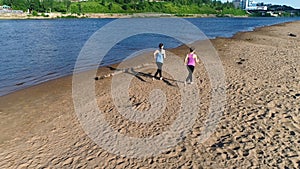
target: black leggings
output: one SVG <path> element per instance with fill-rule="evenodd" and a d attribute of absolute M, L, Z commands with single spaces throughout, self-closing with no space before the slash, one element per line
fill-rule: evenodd
<path fill-rule="evenodd" d="M 156 72 L 154 76 L 155 77 L 157 77 L 158 73 L 161 78 L 162 76 L 162 67 L 163 63 L 157 62 L 156 61 L 157 67 L 158 67 Z"/>
<path fill-rule="evenodd" d="M 187 83 L 189 79 L 191 83 L 192 81 L 192 75 L 194 71 L 194 66 L 190 65 L 188 65 L 187 68 L 189 72 L 189 74 L 187 78 L 186 77 L 186 81 Z"/>

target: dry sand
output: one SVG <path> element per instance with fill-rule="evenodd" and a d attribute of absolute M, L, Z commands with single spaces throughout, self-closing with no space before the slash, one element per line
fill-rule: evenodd
<path fill-rule="evenodd" d="M 69 14 L 65 14 L 54 12 L 50 13 L 47 13 L 47 17 L 42 16 L 42 13 L 39 13 L 40 16 L 34 16 L 30 15 L 27 13 L 0 13 L 0 19 L 52 19 L 68 17 L 87 18 L 137 18 L 166 17 L 178 17 L 174 14 L 154 13 L 136 13 L 132 14 L 120 13 L 89 13 L 80 15 L 67 13 Z M 190 14 L 184 17 L 216 17 L 216 15 L 212 14 L 206 15 L 208 14 Z M 232 17 L 238 17 L 229 14 L 225 16 Z M 240 17 L 247 17 L 245 16 L 237 16 Z"/>
<path fill-rule="evenodd" d="M 227 101 L 224 112 L 213 134 L 203 143 L 198 142 L 209 107 L 211 90 L 209 79 L 202 64 L 196 66 L 195 78 L 198 86 L 200 99 L 199 112 L 195 123 L 188 134 L 177 144 L 161 154 L 155 156 L 142 158 L 130 158 L 113 154 L 99 146 L 89 138 L 81 127 L 75 112 L 72 97 L 72 77 L 67 77 L 55 80 L 7 95 L 0 98 L 0 164 L 1 168 L 300 168 L 300 65 L 300 22 L 294 22 L 256 29 L 252 32 L 239 33 L 232 38 L 219 38 L 212 41 L 222 61 L 226 76 L 226 85 Z M 151 123 L 135 123 L 121 116 L 115 107 L 110 94 L 112 77 L 99 78 L 95 84 L 97 104 L 114 130 L 128 136 L 141 138 L 160 135 L 164 131 L 173 123 L 178 114 L 177 110 L 180 109 L 180 100 L 179 87 L 183 82 L 172 79 L 169 74 L 165 73 L 166 80 L 162 81 L 156 80 L 152 81 L 151 75 L 155 70 L 148 65 L 153 65 L 152 56 L 148 54 L 147 59 L 134 60 L 134 63 L 138 65 L 145 63 L 142 67 L 135 67 L 134 71 L 139 73 L 133 77 L 128 92 L 132 106 L 136 110 L 148 110 L 152 107 L 148 99 L 152 90 L 158 88 L 165 93 L 167 100 L 167 107 L 161 116 Z M 102 77 L 112 72 L 116 65 L 98 70 L 98 76 Z M 169 57 L 172 57 L 172 52 L 182 56 L 188 50 L 184 47 L 174 50 L 168 51 Z M 299 36 L 296 37 L 288 36 L 289 31 Z M 184 88 L 190 88 L 190 84 Z"/>

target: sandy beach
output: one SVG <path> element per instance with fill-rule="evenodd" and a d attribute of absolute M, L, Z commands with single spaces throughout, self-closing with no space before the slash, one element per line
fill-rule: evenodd
<path fill-rule="evenodd" d="M 14 19 L 49 19 L 66 18 L 70 17 L 79 18 L 130 18 L 135 16 L 135 15 L 126 14 L 122 14 L 112 13 L 113 14 L 105 13 L 91 13 L 79 15 L 75 14 L 71 14 L 54 13 L 56 12 L 50 13 L 46 13 L 47 16 L 42 16 L 42 13 L 39 13 L 39 16 L 33 16 L 30 14 L 23 12 L 25 13 L 0 13 L 0 19 L 4 20 L 7 19 L 9 20 Z M 146 15 L 139 14 L 136 14 L 136 18 L 137 17 L 144 17 L 148 15 L 144 14 Z M 161 15 L 157 14 L 157 18 L 158 17 Z M 151 17 L 151 15 L 148 16 Z M 152 18 L 154 16 L 153 14 Z"/>
<path fill-rule="evenodd" d="M 180 17 L 176 15 L 176 14 L 156 13 L 132 13 L 134 14 L 126 13 L 89 13 L 80 15 L 74 14 L 66 14 L 58 13 L 52 12 L 54 13 L 47 13 L 45 17 L 40 12 L 39 16 L 33 16 L 27 13 L 16 14 L 12 13 L 0 13 L 0 19 L 4 20 L 7 19 L 49 19 L 66 18 L 70 17 L 79 18 L 145 18 L 172 17 Z M 218 17 L 214 14 L 188 14 L 182 17 Z M 224 16 L 227 17 L 248 17 L 246 16 L 236 16 L 229 14 L 228 14 Z"/>
<path fill-rule="evenodd" d="M 168 72 L 164 72 L 165 80 L 152 80 L 152 76 L 155 71 L 155 65 L 152 54 L 145 54 L 120 66 L 114 65 L 102 68 L 97 73 L 95 83 L 95 100 L 105 119 L 114 131 L 133 138 L 153 138 L 169 130 L 180 113 L 182 97 L 181 88 L 192 95 L 199 95 L 200 102 L 197 108 L 195 121 L 185 136 L 180 138 L 177 144 L 170 146 L 167 150 L 152 156 L 137 158 L 131 158 L 124 153 L 116 154 L 104 147 L 96 143 L 84 129 L 82 122 L 75 112 L 72 87 L 72 76 L 62 78 L 54 80 L 0 97 L 0 168 L 145 168 L 238 168 L 300 168 L 300 41 L 300 22 L 293 22 L 258 28 L 253 31 L 239 33 L 231 38 L 218 38 L 211 41 L 221 60 L 225 74 L 226 102 L 225 107 L 213 133 L 204 142 L 198 141 L 202 134 L 204 123 L 209 111 L 212 91 L 208 74 L 202 63 L 198 64 L 194 73 L 195 84 L 184 86 L 182 79 L 174 79 Z M 161 105 L 150 99 L 159 100 L 157 92 L 164 93 L 166 106 L 159 117 L 148 123 L 141 123 L 130 120 L 119 113 L 120 107 L 115 106 L 116 101 L 112 97 L 112 89 L 113 78 L 124 75 L 132 77 L 127 93 L 129 98 L 128 103 L 135 111 L 148 111 Z M 175 54 L 183 57 L 189 51 L 185 46 L 175 49 L 167 50 L 166 65 Z M 289 36 L 289 32 L 298 36 Z M 101 134 L 97 134 L 101 140 Z"/>

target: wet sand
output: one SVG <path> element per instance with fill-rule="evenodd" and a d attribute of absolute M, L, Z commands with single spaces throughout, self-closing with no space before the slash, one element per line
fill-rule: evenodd
<path fill-rule="evenodd" d="M 259 28 L 252 32 L 237 33 L 233 38 L 216 38 L 212 43 L 219 55 L 223 65 L 226 77 L 226 102 L 225 109 L 212 135 L 203 142 L 199 142 L 199 137 L 203 129 L 203 123 L 209 111 L 211 90 L 210 81 L 202 63 L 197 65 L 194 77 L 201 101 L 195 122 L 185 137 L 176 144 L 160 154 L 154 156 L 139 158 L 130 158 L 123 155 L 116 155 L 98 145 L 85 133 L 75 113 L 72 95 L 72 76 L 66 77 L 54 80 L 0 97 L 0 165 L 4 168 L 286 168 L 300 168 L 300 162 L 300 59 L 300 22 L 294 22 Z M 124 135 L 136 138 L 142 138 L 158 136 L 169 128 L 178 116 L 181 98 L 179 88 L 183 86 L 182 79 L 174 79 L 168 73 L 164 71 L 165 80 L 152 80 L 152 76 L 155 71 L 155 65 L 151 54 L 146 54 L 122 67 L 133 68 L 126 71 L 115 65 L 98 70 L 97 75 L 99 79 L 95 81 L 95 96 L 98 107 L 114 130 Z M 154 89 L 159 89 L 165 93 L 167 104 L 162 115 L 150 123 L 141 123 L 133 122 L 125 118 L 119 113 L 111 94 L 112 77 L 124 74 L 133 75 L 128 92 L 129 102 L 134 110 L 147 111 L 151 109 L 151 103 L 148 97 Z M 170 59 L 174 54 L 184 56 L 187 50 L 186 46 L 167 51 Z M 291 32 L 298 36 L 294 37 L 287 35 Z M 115 69 L 122 69 L 112 76 Z M 189 85 L 182 88 L 186 89 L 193 87 Z M 170 62 L 167 57 L 166 64 Z"/>

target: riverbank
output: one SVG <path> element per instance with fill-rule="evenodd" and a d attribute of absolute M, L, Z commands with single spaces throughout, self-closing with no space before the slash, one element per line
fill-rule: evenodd
<path fill-rule="evenodd" d="M 43 14 L 41 13 L 36 16 L 30 15 L 26 13 L 17 14 L 11 13 L 0 13 L 0 19 L 48 19 L 69 18 L 148 18 L 169 17 L 186 17 L 184 18 L 192 17 L 196 18 L 207 17 L 220 17 L 220 16 L 213 14 L 175 14 L 155 13 L 134 13 L 130 14 L 124 13 L 95 13 L 79 14 L 81 15 L 75 14 L 71 14 L 53 13 L 49 13 Z M 246 16 L 236 16 L 228 14 L 229 15 L 224 15 L 221 17 L 248 17 Z"/>
<path fill-rule="evenodd" d="M 218 38 L 211 41 L 218 53 L 222 62 L 226 76 L 227 103 L 222 117 L 219 122 L 216 130 L 207 141 L 198 144 L 198 138 L 201 134 L 203 120 L 207 114 L 210 103 L 210 83 L 202 64 L 197 66 L 195 74 L 195 81 L 199 87 L 201 100 L 199 115 L 190 132 L 180 143 L 158 156 L 140 159 L 136 159 L 115 155 L 94 143 L 82 129 L 75 113 L 72 95 L 72 76 L 54 80 L 7 95 L 0 97 L 0 118 L 4 120 L 0 121 L 0 165 L 6 168 L 126 168 L 230 168 L 286 168 L 299 168 L 299 156 L 300 148 L 299 144 L 300 124 L 299 118 L 300 80 L 299 72 L 300 34 L 300 22 L 293 22 L 255 29 L 255 31 L 239 33 L 231 38 Z M 168 104 L 163 116 L 154 122 L 148 125 L 134 123 L 122 117 L 115 106 L 110 94 L 112 75 L 95 81 L 95 96 L 99 107 L 103 112 L 108 122 L 120 133 L 134 137 L 145 137 L 158 135 L 167 129 L 176 117 L 179 106 L 177 79 L 173 79 L 166 73 L 167 81 L 152 80 L 151 74 L 156 70 L 148 65 L 156 66 L 149 55 L 145 55 L 138 58 L 132 63 L 145 66 L 135 68 L 135 72 L 143 72 L 133 77 L 128 93 L 134 109 L 142 111 L 149 110 L 151 106 L 148 100 L 151 91 L 157 88 L 165 92 Z M 117 65 L 111 65 L 98 71 L 97 77 L 102 77 L 113 72 Z M 168 58 L 172 58 L 172 52 L 183 57 L 188 48 L 182 47 L 167 52 Z M 291 31 L 296 37 L 288 36 Z"/>

